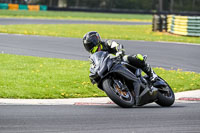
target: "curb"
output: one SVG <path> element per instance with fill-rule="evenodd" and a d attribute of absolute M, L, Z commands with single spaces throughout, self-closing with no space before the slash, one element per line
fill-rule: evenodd
<path fill-rule="evenodd" d="M 79 98 L 61 99 L 6 99 L 0 98 L 0 105 L 110 105 L 115 104 L 107 97 L 93 97 L 91 98 Z M 176 102 L 182 102 L 189 103 L 200 102 L 200 88 L 199 90 L 187 91 L 183 92 L 175 93 Z"/>
<path fill-rule="evenodd" d="M 180 101 L 184 101 L 182 102 L 187 101 L 192 101 L 196 102 L 194 101 L 199 102 L 200 100 L 200 89 L 198 90 L 187 91 L 175 93 L 175 96 L 176 100 Z"/>
<path fill-rule="evenodd" d="M 62 99 L 0 99 L 0 105 L 99 105 L 110 104 L 113 102 L 107 97 L 102 97 L 100 98 L 78 98 Z"/>
<path fill-rule="evenodd" d="M 191 101 L 200 101 L 200 98 L 193 98 L 185 97 L 181 97 L 183 98 L 179 98 L 178 100 Z"/>
<path fill-rule="evenodd" d="M 80 102 L 76 102 L 78 103 L 74 103 L 74 105 L 109 105 L 116 104 L 112 102 L 102 103 L 88 103 Z"/>

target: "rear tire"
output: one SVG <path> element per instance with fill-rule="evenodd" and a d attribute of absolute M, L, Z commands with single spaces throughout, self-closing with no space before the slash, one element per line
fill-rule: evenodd
<path fill-rule="evenodd" d="M 132 93 L 129 91 L 126 92 L 128 97 L 129 98 L 125 99 L 118 94 L 119 93 L 115 91 L 117 91 L 114 87 L 114 85 L 116 85 L 112 79 L 105 79 L 102 84 L 103 84 L 103 88 L 109 98 L 115 103 L 121 107 L 126 108 L 130 108 L 134 105 L 135 101 Z"/>
<path fill-rule="evenodd" d="M 157 104 L 164 107 L 168 107 L 172 105 L 173 104 L 175 100 L 175 96 L 173 91 L 166 81 L 159 77 L 160 79 L 164 81 L 167 85 L 165 89 L 168 89 L 168 92 L 164 91 L 162 91 L 162 88 L 157 88 L 159 89 L 158 92 L 158 100 L 156 102 Z"/>

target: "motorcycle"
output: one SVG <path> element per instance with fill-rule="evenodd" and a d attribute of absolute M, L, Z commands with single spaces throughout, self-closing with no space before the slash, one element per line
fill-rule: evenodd
<path fill-rule="evenodd" d="M 155 82 L 152 83 L 147 75 L 142 76 L 142 70 L 131 65 L 124 61 L 123 60 L 120 56 L 116 57 L 104 51 L 100 51 L 93 54 L 88 58 L 91 62 L 90 71 L 90 76 L 89 74 L 90 79 L 93 84 L 97 84 L 98 88 L 105 92 L 110 99 L 116 104 L 121 107 L 125 108 L 129 108 L 135 106 L 141 106 L 149 103 L 156 102 L 158 105 L 163 106 L 170 106 L 174 103 L 175 99 L 174 93 L 169 85 L 165 80 L 160 77 L 157 78 Z M 146 56 L 145 59 L 146 61 Z"/>

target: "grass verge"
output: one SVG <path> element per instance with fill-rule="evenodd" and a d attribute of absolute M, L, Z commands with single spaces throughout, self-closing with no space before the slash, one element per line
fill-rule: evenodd
<path fill-rule="evenodd" d="M 56 36 L 63 37 L 67 37 L 82 38 L 85 33 L 89 31 L 98 31 L 100 34 L 102 38 L 116 39 L 131 40 L 135 40 L 156 41 L 163 41 L 174 42 L 195 43 L 200 44 L 200 37 L 196 37 L 180 36 L 174 35 L 167 33 L 156 32 L 152 32 L 152 28 L 151 25 L 105 25 L 85 24 L 39 24 L 37 25 L 0 25 L 0 32 L 3 33 L 14 33 L 18 34 L 37 35 Z"/>
<path fill-rule="evenodd" d="M 8 17 L 27 18 L 32 18 L 57 19 L 64 19 L 83 20 L 97 20 L 122 21 L 136 21 L 151 22 L 152 20 L 152 15 L 128 14 L 110 13 L 103 13 L 85 12 L 79 12 L 61 11 L 23 11 L 17 10 L 19 11 L 5 10 L 0 10 L 0 17 Z"/>
<path fill-rule="evenodd" d="M 105 96 L 104 92 L 100 90 L 95 86 L 90 83 L 88 75 L 89 75 L 89 61 L 82 61 L 61 59 L 49 58 L 42 58 L 38 57 L 24 56 L 4 54 L 0 54 L 1 65 L 0 66 L 0 97 L 3 98 L 64 98 L 87 97 L 98 97 Z M 188 90 L 192 90 L 200 88 L 200 74 L 192 72 L 183 72 L 180 70 L 170 70 L 168 71 L 161 68 L 155 68 L 156 73 L 166 80 L 171 86 L 175 92 L 183 91 Z"/>

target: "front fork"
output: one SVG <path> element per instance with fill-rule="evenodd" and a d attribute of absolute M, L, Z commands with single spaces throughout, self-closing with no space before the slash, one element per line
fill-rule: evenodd
<path fill-rule="evenodd" d="M 116 93 L 117 93 L 122 97 L 127 99 L 129 97 L 129 93 L 126 93 L 130 91 L 129 90 L 127 86 L 125 86 L 127 85 L 123 83 L 119 80 L 113 79 L 113 80 L 115 84 L 114 88 L 115 88 Z"/>

